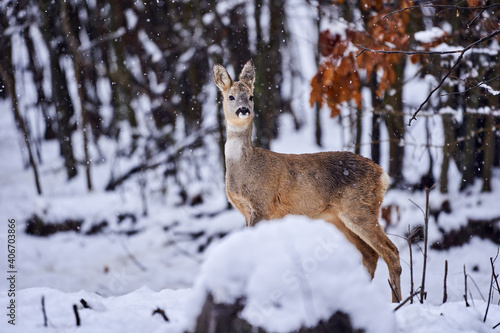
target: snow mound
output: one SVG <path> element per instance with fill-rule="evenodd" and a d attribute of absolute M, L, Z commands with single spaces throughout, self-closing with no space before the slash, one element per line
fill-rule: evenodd
<path fill-rule="evenodd" d="M 193 299 L 193 307 L 201 309 L 209 293 L 213 296 L 215 303 L 231 304 L 243 299 L 244 306 L 240 316 L 252 325 L 274 332 L 289 332 L 304 327 L 316 326 L 320 320 L 326 320 L 338 310 L 348 314 L 354 327 L 363 329 L 367 332 L 396 332 L 396 322 L 390 303 L 390 295 L 381 293 L 371 282 L 369 275 L 362 265 L 360 254 L 334 226 L 323 221 L 312 221 L 304 217 L 290 216 L 280 221 L 262 222 L 255 227 L 231 234 L 208 251 L 207 256 L 194 287 Z"/>

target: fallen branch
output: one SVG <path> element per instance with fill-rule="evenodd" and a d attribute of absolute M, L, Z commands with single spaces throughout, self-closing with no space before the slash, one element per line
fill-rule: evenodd
<path fill-rule="evenodd" d="M 153 163 L 149 163 L 148 161 L 140 163 L 140 164 L 130 169 L 122 175 L 115 179 L 111 179 L 108 183 L 105 188 L 106 191 L 112 191 L 118 186 L 135 174 L 149 170 L 153 170 L 157 168 L 162 165 L 167 165 L 177 159 L 180 153 L 187 149 L 195 147 L 197 145 L 197 141 L 206 135 L 216 131 L 216 127 L 212 127 L 205 130 L 199 131 L 196 135 L 186 138 L 186 142 L 175 147 L 172 150 L 163 161 Z"/>
<path fill-rule="evenodd" d="M 412 300 L 414 296 L 417 296 L 420 292 L 420 290 L 418 290 L 408 296 L 401 304 L 400 304 L 392 311 L 396 312 L 398 310 L 403 306 L 410 300 Z"/>

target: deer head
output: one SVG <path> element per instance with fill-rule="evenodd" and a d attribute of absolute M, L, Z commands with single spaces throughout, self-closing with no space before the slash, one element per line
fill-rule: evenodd
<path fill-rule="evenodd" d="M 252 60 L 250 60 L 244 66 L 239 76 L 238 81 L 233 82 L 226 69 L 221 65 L 215 64 L 213 68 L 213 75 L 215 83 L 221 91 L 223 96 L 223 106 L 226 122 L 230 125 L 238 127 L 246 127 L 252 123 L 254 110 L 253 95 L 255 77 L 255 73 Z"/>

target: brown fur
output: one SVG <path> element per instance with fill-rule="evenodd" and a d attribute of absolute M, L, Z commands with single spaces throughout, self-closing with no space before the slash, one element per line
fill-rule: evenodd
<path fill-rule="evenodd" d="M 373 278 L 379 256 L 381 256 L 388 266 L 392 287 L 397 295 L 393 295 L 393 301 L 399 301 L 401 295 L 400 284 L 401 269 L 398 250 L 386 235 L 378 222 L 379 209 L 388 186 L 388 177 L 382 168 L 367 158 L 348 152 L 328 152 L 309 154 L 281 154 L 252 146 L 251 138 L 253 125 L 253 97 L 254 71 L 253 65 L 250 60 L 244 67 L 238 81 L 233 82 L 226 70 L 220 65 L 215 65 L 213 70 L 215 82 L 222 92 L 227 133 L 226 150 L 226 190 L 229 201 L 244 215 L 247 226 L 252 226 L 262 220 L 277 219 L 289 214 L 300 214 L 315 219 L 323 219 L 335 225 L 362 254 L 364 265 Z"/>

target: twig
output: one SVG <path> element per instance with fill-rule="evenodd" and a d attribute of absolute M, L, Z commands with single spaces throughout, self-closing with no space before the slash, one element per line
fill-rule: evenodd
<path fill-rule="evenodd" d="M 48 321 L 46 312 L 45 307 L 45 296 L 42 296 L 41 300 L 42 310 L 44 321 L 44 327 L 48 327 Z"/>
<path fill-rule="evenodd" d="M 474 279 L 469 275 L 468 277 L 473 283 L 477 290 L 483 301 L 486 301 L 484 297 L 481 292 L 481 291 L 478 286 Z M 470 292 L 471 294 L 471 291 Z M 472 299 L 472 296 L 471 297 Z"/>
<path fill-rule="evenodd" d="M 76 319 L 76 326 L 80 326 L 80 324 L 81 324 L 79 315 L 77 305 L 75 304 L 73 305 L 73 309 Z"/>
<path fill-rule="evenodd" d="M 476 85 L 465 90 L 464 91 L 454 92 L 442 94 L 439 96 L 457 95 L 462 95 L 471 90 L 481 86 L 482 85 L 487 83 L 488 82 L 494 81 L 499 78 L 500 78 L 500 75 L 497 76 L 491 79 L 482 81 Z"/>
<path fill-rule="evenodd" d="M 463 296 L 465 301 L 466 307 L 468 307 L 470 306 L 467 300 L 467 277 L 466 268 L 464 264 L 463 268 L 464 274 L 464 279 L 465 291 Z"/>
<path fill-rule="evenodd" d="M 354 44 L 362 50 L 356 55 L 356 58 L 360 56 L 362 53 L 366 51 L 374 53 L 387 54 L 394 54 L 415 55 L 439 55 L 454 54 L 463 52 L 463 49 L 456 50 L 442 51 L 415 51 L 393 50 L 377 50 L 368 48 L 358 44 Z"/>
<path fill-rule="evenodd" d="M 461 50 L 441 51 L 414 51 L 392 50 L 376 50 L 370 49 L 360 45 L 355 44 L 363 51 L 356 56 L 359 56 L 362 52 L 367 51 L 374 53 L 395 54 L 401 54 L 410 55 L 419 54 L 423 55 L 438 54 L 447 54 L 460 53 L 456 60 L 448 72 L 444 76 L 439 83 L 435 88 L 431 90 L 426 99 L 422 102 L 418 108 L 413 114 L 408 122 L 408 126 L 411 126 L 412 121 L 416 120 L 416 116 L 428 102 L 432 96 L 444 83 L 458 65 L 462 60 L 466 52 L 471 49 L 475 47 L 483 42 L 488 40 L 494 37 L 500 33 L 500 28 L 468 45 Z"/>
<path fill-rule="evenodd" d="M 148 270 L 147 269 L 131 252 L 126 245 L 122 238 L 120 238 L 120 244 L 129 257 L 132 261 L 140 270 L 144 272 Z"/>
<path fill-rule="evenodd" d="M 412 249 L 412 240 L 414 235 L 410 233 L 410 225 L 408 225 L 408 235 L 407 240 L 409 248 L 410 264 L 410 283 L 411 281 L 410 288 L 410 303 L 413 304 L 414 285 L 413 274 L 413 268 Z"/>
<path fill-rule="evenodd" d="M 426 272 L 427 256 L 428 232 L 429 210 L 429 195 L 430 191 L 434 188 L 436 184 L 433 184 L 430 188 L 428 187 L 425 188 L 426 204 L 425 208 L 424 227 L 424 258 L 423 265 L 422 280 L 420 292 L 420 303 L 423 304 L 423 302 L 425 295 L 425 280 Z"/>
<path fill-rule="evenodd" d="M 438 8 L 462 10 L 473 10 L 480 9 L 483 11 L 492 7 L 499 6 L 500 6 L 500 4 L 496 4 L 484 6 L 475 6 L 469 7 L 454 5 L 442 5 L 429 3 L 427 4 L 410 6 L 388 13 L 381 18 L 385 19 L 390 16 L 409 10 L 420 8 Z"/>
<path fill-rule="evenodd" d="M 430 99 L 435 92 L 441 87 L 448 77 L 454 70 L 461 61 L 465 53 L 479 44 L 496 36 L 496 35 L 500 34 L 500 30 L 495 30 L 495 31 L 484 37 L 470 44 L 462 50 L 462 51 L 453 65 L 450 69 L 445 75 L 437 86 L 432 90 L 424 101 L 419 107 L 413 114 L 409 121 L 408 126 L 411 126 L 412 121 L 416 119 L 416 115 L 421 111 L 423 107 Z"/>
<path fill-rule="evenodd" d="M 496 327 L 500 326 L 500 322 L 494 326 L 493 325 L 493 329 L 498 328 Z"/>
<path fill-rule="evenodd" d="M 483 322 L 486 322 L 487 316 L 489 309 L 490 304 L 492 296 L 493 283 L 493 279 L 495 272 L 494 274 L 493 265 L 492 268 L 492 276 L 491 276 L 489 292 L 487 306 L 485 312 L 484 319 L 483 317 Z M 490 257 L 490 262 L 492 262 L 492 257 Z"/>
<path fill-rule="evenodd" d="M 495 259 L 490 258 L 490 262 L 492 269 L 492 275 L 494 279 L 496 284 L 497 290 L 499 293 L 500 296 L 500 288 L 499 283 L 497 278 L 498 276 L 495 272 L 494 266 L 494 262 L 495 262 L 498 256 L 498 249 L 497 252 Z"/>
<path fill-rule="evenodd" d="M 92 309 L 84 299 L 82 298 L 80 301 L 80 302 L 84 308 L 91 309 Z"/>
<path fill-rule="evenodd" d="M 398 310 L 410 300 L 412 300 L 414 296 L 418 295 L 420 292 L 420 290 L 418 290 L 416 291 L 409 296 L 392 311 L 396 312 Z"/>
<path fill-rule="evenodd" d="M 444 280 L 443 297 L 443 304 L 446 303 L 447 299 L 447 282 L 448 266 L 448 262 L 449 261 L 445 260 L 445 267 Z"/>
<path fill-rule="evenodd" d="M 401 302 L 400 301 L 400 296 L 399 296 L 391 283 L 390 279 L 388 279 L 388 282 L 391 289 L 393 295 L 397 303 Z"/>
<path fill-rule="evenodd" d="M 158 314 L 162 316 L 163 319 L 167 322 L 169 322 L 169 319 L 166 314 L 164 310 L 159 307 L 157 307 L 157 309 L 153 311 L 152 315 Z"/>

